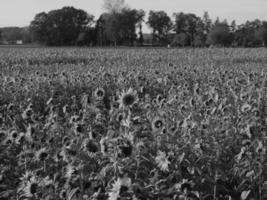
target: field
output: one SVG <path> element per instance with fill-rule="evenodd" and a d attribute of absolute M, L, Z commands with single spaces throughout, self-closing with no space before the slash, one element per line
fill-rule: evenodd
<path fill-rule="evenodd" d="M 128 199 L 137 200 L 262 200 L 267 199 L 267 157 L 266 153 L 267 139 L 267 49 L 156 49 L 144 48 L 137 49 L 123 48 L 119 49 L 55 48 L 0 48 L 0 200 L 34 199 L 39 200 L 91 200 L 95 199 L 124 200 Z"/>

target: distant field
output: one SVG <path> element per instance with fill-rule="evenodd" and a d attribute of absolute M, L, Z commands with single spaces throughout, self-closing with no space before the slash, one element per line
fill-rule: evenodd
<path fill-rule="evenodd" d="M 142 48 L 40 48 L 6 47 L 0 46 L 0 199 L 14 199 L 20 198 L 45 199 L 92 199 L 112 199 L 177 199 L 226 200 L 233 199 L 262 200 L 267 199 L 267 157 L 266 153 L 267 139 L 267 49 L 220 49 L 214 48 L 206 49 Z"/>

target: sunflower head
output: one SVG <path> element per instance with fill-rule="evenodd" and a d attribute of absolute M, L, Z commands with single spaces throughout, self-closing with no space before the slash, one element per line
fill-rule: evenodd
<path fill-rule="evenodd" d="M 62 140 L 62 144 L 66 147 L 70 145 L 71 143 L 71 139 L 67 136 L 65 136 Z"/>
<path fill-rule="evenodd" d="M 12 130 L 14 131 L 11 131 L 11 134 L 10 132 L 12 139 L 16 139 L 19 135 L 17 131 L 16 130 Z"/>
<path fill-rule="evenodd" d="M 170 161 L 169 161 L 167 156 L 165 152 L 160 151 L 159 150 L 155 159 L 156 162 L 158 167 L 163 171 L 169 171 L 169 167 Z"/>
<path fill-rule="evenodd" d="M 38 152 L 37 150 L 36 156 L 37 160 L 41 161 L 45 161 L 48 157 L 49 155 L 46 149 L 44 148 L 40 149 Z"/>
<path fill-rule="evenodd" d="M 84 130 L 84 126 L 82 124 L 78 123 L 75 125 L 75 132 L 78 133 L 82 133 Z"/>
<path fill-rule="evenodd" d="M 137 98 L 136 91 L 132 91 L 134 90 L 131 88 L 126 92 L 123 92 L 120 96 L 119 100 L 118 101 L 120 105 L 119 107 L 122 108 L 124 108 L 132 106 L 137 100 Z"/>
<path fill-rule="evenodd" d="M 14 109 L 14 104 L 10 103 L 7 108 L 10 112 L 11 111 Z"/>
<path fill-rule="evenodd" d="M 163 121 L 160 117 L 156 117 L 152 122 L 152 130 L 154 131 L 158 131 L 162 130 L 163 126 L 164 126 L 164 122 Z"/>
<path fill-rule="evenodd" d="M 124 113 L 119 113 L 116 117 L 116 121 L 120 123 L 125 117 Z"/>
<path fill-rule="evenodd" d="M 91 153 L 95 153 L 99 151 L 98 144 L 92 140 L 87 139 L 84 143 L 84 147 L 87 152 Z"/>
<path fill-rule="evenodd" d="M 39 186 L 37 181 L 35 177 L 33 177 L 27 182 L 26 186 L 23 191 L 26 197 L 32 197 L 36 195 L 38 191 Z"/>
<path fill-rule="evenodd" d="M 120 152 L 121 155 L 125 157 L 127 157 L 131 155 L 133 148 L 131 142 L 127 140 L 128 141 L 126 141 L 121 145 L 119 146 Z"/>
<path fill-rule="evenodd" d="M 186 193 L 187 191 L 191 191 L 193 186 L 193 183 L 192 182 L 187 180 L 188 179 L 183 179 L 182 183 L 181 184 L 181 191 Z"/>
<path fill-rule="evenodd" d="M 158 94 L 156 98 L 157 104 L 161 104 L 160 103 L 163 98 L 160 94 L 159 95 Z"/>
<path fill-rule="evenodd" d="M 5 140 L 6 136 L 6 133 L 5 132 L 0 130 L 0 143 Z"/>
<path fill-rule="evenodd" d="M 96 99 L 96 100 L 100 101 L 104 100 L 105 96 L 105 90 L 102 88 L 97 88 L 94 93 L 94 95 Z"/>

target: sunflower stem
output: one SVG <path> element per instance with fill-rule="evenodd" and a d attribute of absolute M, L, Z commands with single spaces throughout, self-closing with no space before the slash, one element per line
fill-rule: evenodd
<path fill-rule="evenodd" d="M 216 200 L 217 186 L 217 174 L 218 176 L 217 172 L 218 173 L 216 169 L 215 174 L 215 181 L 214 188 L 213 199 Z"/>
<path fill-rule="evenodd" d="M 44 167 L 44 173 L 46 173 L 46 163 L 44 159 L 43 163 Z"/>

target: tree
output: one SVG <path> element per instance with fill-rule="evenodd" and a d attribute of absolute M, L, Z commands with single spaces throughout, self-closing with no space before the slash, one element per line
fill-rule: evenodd
<path fill-rule="evenodd" d="M 209 33 L 212 27 L 212 20 L 211 20 L 207 11 L 205 11 L 203 17 L 202 21 L 203 21 L 204 26 L 204 30 L 203 30 L 205 35 L 207 36 Z"/>
<path fill-rule="evenodd" d="M 233 34 L 231 34 L 229 25 L 228 25 L 226 21 L 222 22 L 219 22 L 219 19 L 215 25 L 214 23 L 214 25 L 210 32 L 208 36 L 208 44 L 220 46 L 227 46 L 231 45 L 231 44 L 233 40 Z"/>
<path fill-rule="evenodd" d="M 204 25 L 200 17 L 198 17 L 194 14 L 190 13 L 189 14 L 185 14 L 181 12 L 182 13 L 176 13 L 174 14 L 175 20 L 175 31 L 178 35 L 182 33 L 186 35 L 188 37 L 187 42 L 188 40 L 188 44 L 185 45 L 188 46 L 186 45 L 193 46 L 194 46 L 195 41 L 195 37 L 202 38 L 203 36 L 204 29 Z"/>
<path fill-rule="evenodd" d="M 172 29 L 172 22 L 170 18 L 165 11 L 150 11 L 147 23 L 152 29 L 153 31 L 153 36 L 154 40 L 155 40 L 161 44 L 169 43 L 168 42 L 167 40 L 169 31 Z"/>
<path fill-rule="evenodd" d="M 267 46 L 267 22 L 265 21 L 263 21 L 261 27 L 256 30 L 255 33 L 255 37 L 261 40 L 262 42 L 262 46 Z"/>
<path fill-rule="evenodd" d="M 76 9 L 73 7 L 64 7 L 58 10 L 53 10 L 47 13 L 43 12 L 36 15 L 30 26 L 34 34 L 35 39 L 40 42 L 50 45 L 72 45 L 76 44 L 78 37 L 80 33 L 85 31 L 93 22 L 93 16 L 88 14 L 84 11 L 80 9 Z"/>
<path fill-rule="evenodd" d="M 4 27 L 6 28 L 2 28 L 2 39 L 7 41 L 14 42 L 18 40 L 22 40 L 22 28 L 16 27 Z"/>
<path fill-rule="evenodd" d="M 262 26 L 262 22 L 260 20 L 256 20 L 252 21 L 248 21 L 244 24 L 239 25 L 235 33 L 235 40 L 238 46 L 250 47 L 261 46 L 262 46 L 262 40 L 259 35 L 259 32 Z"/>
<path fill-rule="evenodd" d="M 2 30 L 0 30 L 0 41 L 2 41 Z"/>
<path fill-rule="evenodd" d="M 235 33 L 236 29 L 237 29 L 236 22 L 234 19 L 231 23 L 230 27 L 230 31 L 233 33 Z"/>
<path fill-rule="evenodd" d="M 105 45 L 109 45 L 111 41 L 109 40 L 107 30 L 108 20 L 109 20 L 111 15 L 107 13 L 102 13 L 104 14 L 100 15 L 99 19 L 97 20 L 95 30 L 96 28 L 96 36 L 97 44 L 101 46 Z"/>
<path fill-rule="evenodd" d="M 98 44 L 103 45 L 107 45 L 112 43 L 114 45 L 123 45 L 121 44 L 133 45 L 136 40 L 137 42 L 137 37 L 136 30 L 139 26 L 139 35 L 141 30 L 140 25 L 142 22 L 145 14 L 143 10 L 139 10 L 127 8 L 128 9 L 124 9 L 120 12 L 105 13 L 101 15 L 97 22 L 96 27 L 97 36 Z"/>
<path fill-rule="evenodd" d="M 35 41 L 42 43 L 47 43 L 49 38 L 48 33 L 47 27 L 48 19 L 48 14 L 44 12 L 43 12 L 36 14 L 33 21 L 31 22 L 30 27 L 30 28 L 33 33 L 33 37 Z"/>
<path fill-rule="evenodd" d="M 184 46 L 188 45 L 189 41 L 187 40 L 189 39 L 185 33 L 178 33 L 180 34 L 176 34 L 173 39 L 171 45 L 174 46 L 180 46 L 184 47 Z"/>
<path fill-rule="evenodd" d="M 104 0 L 103 8 L 109 13 L 119 13 L 123 11 L 123 10 L 128 8 L 128 7 L 125 2 L 125 0 Z"/>

